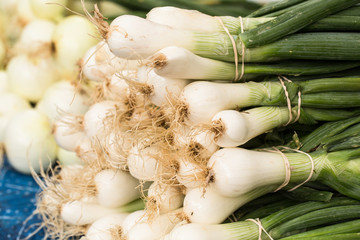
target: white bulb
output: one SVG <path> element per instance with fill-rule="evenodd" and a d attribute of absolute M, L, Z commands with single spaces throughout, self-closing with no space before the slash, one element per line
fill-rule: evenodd
<path fill-rule="evenodd" d="M 51 133 L 51 127 L 46 116 L 32 109 L 27 110 L 23 110 L 12 117 L 7 127 L 5 134 L 5 148 L 10 164 L 17 170 L 23 173 L 30 173 L 30 168 L 34 168 L 34 171 L 39 172 L 42 166 L 45 170 L 55 160 L 57 152 L 57 146 L 53 136 Z"/>
<path fill-rule="evenodd" d="M 61 74 L 64 78 L 68 79 L 72 79 L 77 75 L 79 66 L 77 65 L 88 49 L 93 46 L 98 42 L 97 36 L 97 32 L 95 26 L 88 20 L 84 17 L 81 17 L 76 15 L 72 15 L 64 18 L 60 21 L 56 27 L 54 32 L 53 39 L 55 46 L 55 58 Z"/>
<path fill-rule="evenodd" d="M 43 98 L 39 101 L 36 107 L 38 110 L 47 115 L 52 123 L 60 119 L 62 115 L 67 114 L 74 114 L 81 115 L 86 113 L 89 108 L 90 104 L 90 98 L 87 94 L 80 91 L 77 91 L 77 87 L 72 84 L 68 81 L 61 81 L 55 83 L 48 88 L 44 94 Z"/>
<path fill-rule="evenodd" d="M 51 57 L 41 58 L 31 58 L 25 55 L 19 55 L 12 58 L 8 64 L 7 69 L 8 79 L 11 91 L 33 102 L 39 101 L 43 96 L 48 87 L 49 87 L 55 82 L 59 79 L 55 63 Z"/>
<path fill-rule="evenodd" d="M 0 142 L 4 142 L 4 137 L 7 126 L 12 116 L 18 112 L 26 109 L 30 109 L 31 107 L 30 103 L 25 99 L 15 94 L 11 93 L 3 93 L 1 94 L 0 95 Z"/>

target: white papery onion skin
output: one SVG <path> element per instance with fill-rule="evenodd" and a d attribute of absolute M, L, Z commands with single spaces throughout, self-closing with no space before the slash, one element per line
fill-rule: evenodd
<path fill-rule="evenodd" d="M 103 46 L 107 46 L 102 41 L 95 46 L 91 47 L 85 54 L 83 58 L 82 72 L 89 80 L 97 82 L 101 82 L 105 80 L 105 79 L 113 74 L 112 68 L 110 64 L 110 59 L 107 58 L 110 56 L 105 55 L 105 51 L 103 50 Z"/>

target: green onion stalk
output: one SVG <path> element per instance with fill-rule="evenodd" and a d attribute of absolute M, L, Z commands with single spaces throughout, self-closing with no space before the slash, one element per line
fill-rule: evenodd
<path fill-rule="evenodd" d="M 167 6 L 165 7 L 159 7 L 151 9 L 146 15 L 146 19 L 156 23 L 169 26 L 173 28 L 188 30 L 196 32 L 210 32 L 215 33 L 220 32 L 225 34 L 228 29 L 228 33 L 234 35 L 251 30 L 258 27 L 262 24 L 277 19 L 274 17 L 245 17 L 219 16 L 215 17 L 196 11 Z M 328 16 L 313 23 L 300 30 L 301 32 L 308 31 L 359 31 L 358 21 L 359 11 L 357 7 L 352 7 L 353 11 L 344 11 Z"/>
<path fill-rule="evenodd" d="M 248 219 L 244 221 L 240 221 L 231 223 L 219 224 L 210 224 L 210 225 L 195 223 L 185 224 L 174 229 L 164 240 L 181 240 L 185 239 L 210 240 L 220 239 L 224 240 L 237 239 L 251 240 L 264 239 L 270 239 L 269 236 L 273 239 L 278 239 L 285 236 L 295 230 L 303 231 L 308 227 L 320 229 L 325 225 L 335 224 L 333 232 L 338 234 L 359 232 L 359 217 L 360 211 L 359 202 L 355 200 L 341 197 L 334 197 L 331 201 L 326 203 L 322 202 L 313 202 L 311 201 L 297 204 L 278 211 L 260 219 Z M 349 225 L 335 226 L 339 221 L 345 221 Z M 330 229 L 330 234 L 332 233 Z"/>
<path fill-rule="evenodd" d="M 333 15 L 352 16 L 359 16 L 359 13 L 360 9 L 359 5 L 355 5 L 351 7 L 335 13 Z M 267 14 L 262 15 L 261 17 L 268 17 L 268 18 L 280 16 L 281 15 L 290 9 L 293 9 L 297 7 L 296 5 L 293 5 L 288 8 L 281 9 L 277 11 L 270 12 Z M 250 15 L 246 17 L 251 17 L 251 15 Z M 281 3 L 282 1 L 278 2 Z M 304 3 L 299 3 L 302 4 Z M 284 0 L 286 1 L 288 0 Z"/>
<path fill-rule="evenodd" d="M 259 151 L 249 150 L 238 148 L 227 148 L 219 150 L 213 154 L 209 161 L 208 166 L 213 180 L 209 183 L 214 185 L 218 193 L 228 197 L 237 197 L 248 192 L 260 187 L 268 185 L 277 185 L 277 189 L 281 189 L 289 184 L 300 186 L 309 181 L 318 181 L 346 195 L 360 200 L 360 161 L 359 154 L 360 150 L 356 148 L 352 149 L 337 151 L 328 153 L 324 150 L 320 150 L 307 154 L 293 150 L 279 148 L 283 151 L 286 151 L 281 153 L 273 149 Z M 253 164 L 263 165 L 255 170 Z"/>
<path fill-rule="evenodd" d="M 328 239 L 331 240 L 339 239 L 344 240 L 351 240 L 360 239 L 360 235 L 359 231 L 360 220 L 353 220 L 342 223 L 334 224 L 329 226 L 323 227 L 317 229 L 311 230 L 301 233 L 292 235 L 288 237 L 280 238 L 282 240 L 324 240 Z"/>
<path fill-rule="evenodd" d="M 197 1 L 185 0 L 137 0 L 133 1 L 125 0 L 111 0 L 112 2 L 120 4 L 131 9 L 144 11 L 148 11 L 155 7 L 172 6 L 181 8 L 198 10 L 207 14 L 214 15 L 244 16 L 258 9 L 260 5 L 256 3 L 244 0 L 236 1 L 211 1 L 201 0 Z"/>
<path fill-rule="evenodd" d="M 354 32 L 326 32 L 300 33 L 292 34 L 274 42 L 269 44 L 254 48 L 243 48 L 243 44 L 239 36 L 233 35 L 233 42 L 228 34 L 219 32 L 215 33 L 197 32 L 174 28 L 164 25 L 155 23 L 135 16 L 124 15 L 115 19 L 111 24 L 104 37 L 113 53 L 119 57 L 131 59 L 140 59 L 149 57 L 164 48 L 170 46 L 175 46 L 184 48 L 198 55 L 209 58 L 225 61 L 234 62 L 234 50 L 238 56 L 237 64 L 244 62 L 269 62 L 292 59 L 295 60 L 311 60 L 358 61 L 360 58 L 360 48 L 358 42 L 360 33 Z"/>
<path fill-rule="evenodd" d="M 355 133 L 351 130 L 360 123 L 360 117 L 356 117 L 349 119 L 322 125 L 313 132 L 324 130 L 324 126 L 332 126 L 327 128 L 327 133 L 334 138 L 335 134 L 330 134 L 333 130 L 335 123 L 349 126 L 341 131 L 337 131 L 340 137 L 332 141 L 305 152 L 287 146 L 275 148 L 252 150 L 241 148 L 224 148 L 217 151 L 211 156 L 207 164 L 209 172 L 205 180 L 208 185 L 205 189 L 192 189 L 186 194 L 184 202 L 184 211 L 192 223 L 211 224 L 222 222 L 237 209 L 252 200 L 268 193 L 285 188 L 291 191 L 309 182 L 318 182 L 335 190 L 346 196 L 360 200 L 360 148 L 355 145 L 348 145 L 347 149 L 335 151 L 328 151 L 328 146 L 335 145 L 341 140 L 347 140 L 349 136 L 360 136 L 359 132 Z M 300 138 L 300 146 L 307 146 L 305 141 Z M 208 207 L 202 207 L 207 206 L 212 208 L 211 214 L 208 213 Z M 222 205 L 215 204 L 220 201 Z"/>
<path fill-rule="evenodd" d="M 271 75 L 281 75 L 294 76 L 311 75 L 328 74 L 348 70 L 360 66 L 360 61 L 336 61 L 332 62 L 326 61 L 308 61 L 295 60 L 264 63 L 243 63 L 239 62 L 238 64 L 211 59 L 199 56 L 184 48 L 170 46 L 162 49 L 150 57 L 146 62 L 146 66 L 153 68 L 158 75 L 169 78 L 215 81 L 244 81 Z"/>
<path fill-rule="evenodd" d="M 286 9 L 297 4 L 307 1 L 308 0 L 279 0 L 281 1 L 277 1 L 270 3 L 264 5 L 264 6 L 248 15 L 248 17 L 257 17 L 266 15 L 270 13 L 279 11 L 280 10 Z"/>
<path fill-rule="evenodd" d="M 243 32 L 253 31 L 256 28 L 265 23 L 267 23 L 276 19 L 276 17 L 245 17 L 219 16 L 214 17 L 201 12 L 173 7 L 168 6 L 164 7 L 159 7 L 151 9 L 146 15 L 146 19 L 164 25 L 179 29 L 190 30 L 196 32 L 211 32 L 215 33 L 217 32 L 226 33 L 227 29 L 229 34 L 236 35 Z M 340 12 L 333 14 L 314 22 L 300 30 L 301 32 L 308 31 L 358 31 L 359 27 L 358 20 L 360 8 L 355 6 Z"/>
<path fill-rule="evenodd" d="M 357 144 L 354 144 L 354 138 L 358 139 L 360 135 L 360 117 L 354 117 L 348 119 L 324 124 L 315 130 L 306 137 L 300 140 L 300 153 L 297 149 L 293 150 L 294 145 L 288 144 L 289 147 L 279 148 L 285 152 L 281 154 L 271 149 L 267 151 L 258 151 L 236 148 L 221 149 L 214 153 L 210 159 L 208 164 L 216 189 L 225 196 L 231 197 L 235 197 L 255 188 L 261 186 L 268 184 L 280 184 L 287 178 L 287 183 L 291 183 L 296 184 L 311 181 L 317 181 L 334 189 L 347 196 L 355 198 L 360 200 L 360 149 Z M 260 166 L 257 170 L 249 176 L 245 172 L 250 172 L 255 161 Z M 273 169 L 274 173 L 271 173 L 265 169 Z M 288 167 L 284 162 L 284 158 L 289 163 Z M 319 136 L 313 140 L 312 136 Z M 260 169 L 264 166 L 264 172 Z M 269 172 L 269 176 L 264 176 Z M 234 181 L 229 181 L 232 177 Z M 279 163 L 278 167 L 274 166 Z M 227 186 L 224 182 L 228 182 Z"/>
<path fill-rule="evenodd" d="M 234 147 L 242 145 L 253 139 L 253 138 L 270 131 L 276 128 L 285 127 L 296 122 L 302 124 L 311 125 L 326 121 L 336 121 L 359 115 L 359 109 L 355 110 L 329 109 L 310 108 L 302 107 L 300 109 L 297 107 L 290 109 L 284 106 L 280 107 L 274 106 L 264 106 L 262 107 L 256 107 L 241 111 L 233 110 L 224 110 L 216 113 L 212 119 L 211 127 L 212 127 L 210 131 L 216 134 L 212 140 L 220 147 Z M 336 149 L 341 150 L 340 146 L 336 146 Z M 355 141 L 357 136 L 354 136 Z"/>
<path fill-rule="evenodd" d="M 332 198 L 334 194 L 333 192 L 321 190 L 306 186 L 302 186 L 292 191 L 281 190 L 276 192 L 267 194 L 246 204 L 234 212 L 229 218 L 226 222 L 231 222 L 245 220 L 251 218 L 262 218 L 267 216 L 273 213 L 294 205 L 298 204 L 302 202 L 310 201 L 325 202 L 329 202 Z"/>
<path fill-rule="evenodd" d="M 325 31 L 352 32 L 359 32 L 360 30 L 360 17 L 358 16 L 352 16 L 334 15 L 320 20 L 304 28 L 303 31 L 307 31 L 318 32 L 322 31 L 327 32 Z"/>
<path fill-rule="evenodd" d="M 240 34 L 239 37 L 244 45 L 247 47 L 256 47 L 272 43 L 282 38 L 287 35 L 297 32 L 306 26 L 323 18 L 337 12 L 355 5 L 360 2 L 355 0 L 350 1 L 348 0 L 330 0 L 326 1 L 318 0 L 308 0 L 299 5 L 295 5 L 294 9 L 289 9 L 283 14 L 268 22 L 261 25 L 256 28 Z"/>
<path fill-rule="evenodd" d="M 357 41 L 359 37 L 357 32 L 349 33 L 330 32 L 296 33 L 305 27 L 340 10 L 353 6 L 360 1 L 333 0 L 329 1 L 312 0 L 304 2 L 307 8 L 287 13 L 289 20 L 282 19 L 284 14 L 264 23 L 258 21 L 248 29 L 241 23 L 247 23 L 247 19 L 243 20 L 231 17 L 223 17 L 215 18 L 208 16 L 206 23 L 212 26 L 215 32 L 201 31 L 201 24 L 195 23 L 185 25 L 200 25 L 199 30 L 195 31 L 179 28 L 167 23 L 162 24 L 162 21 L 156 22 L 133 16 L 125 15 L 116 18 L 104 32 L 104 37 L 113 53 L 120 57 L 132 59 L 140 59 L 148 57 L 167 46 L 176 46 L 184 48 L 196 54 L 204 57 L 226 61 L 234 62 L 234 51 L 238 56 L 238 60 L 248 62 L 265 62 L 292 59 L 315 60 L 348 60 L 355 61 L 360 59 Z M 311 12 L 316 18 L 309 17 L 306 12 Z M 300 22 L 298 28 L 293 28 L 293 24 Z M 222 24 L 230 31 L 228 35 Z M 264 40 L 260 45 L 255 42 Z M 313 11 L 308 11 L 311 5 Z M 176 22 L 175 19 L 169 22 Z M 293 17 L 294 13 L 298 17 Z M 256 35 L 256 40 L 252 39 Z M 268 38 L 273 40 L 265 40 Z"/>
<path fill-rule="evenodd" d="M 305 81 L 289 82 L 285 79 L 283 80 L 256 82 L 234 83 L 223 83 L 204 81 L 196 81 L 189 84 L 184 88 L 180 97 L 180 104 L 181 108 L 176 109 L 181 112 L 181 121 L 197 124 L 202 123 L 210 123 L 216 114 L 223 110 L 240 109 L 258 106 L 266 106 L 289 107 L 294 108 L 299 107 L 304 108 L 329 109 L 352 109 L 360 107 L 360 83 L 359 78 L 344 77 L 342 78 L 332 78 L 316 79 Z M 317 121 L 309 115 L 306 115 L 306 110 L 302 117 L 304 124 L 307 120 L 310 124 Z M 327 111 L 320 111 L 318 112 L 309 110 L 321 119 L 322 115 L 334 115 Z M 289 111 L 284 111 L 279 117 L 289 115 Z"/>
<path fill-rule="evenodd" d="M 325 123 L 306 136 L 300 139 L 301 145 L 299 149 L 303 151 L 308 152 L 314 149 L 326 148 L 328 152 L 334 149 L 339 150 L 343 150 L 358 147 L 351 144 L 351 140 L 355 137 L 359 135 L 360 131 L 360 127 L 359 123 L 360 119 L 359 117 L 351 117 L 341 121 L 337 121 L 329 123 Z M 290 147 L 294 147 L 294 143 L 291 142 L 287 145 Z M 341 149 L 335 147 L 338 145 L 341 145 Z"/>

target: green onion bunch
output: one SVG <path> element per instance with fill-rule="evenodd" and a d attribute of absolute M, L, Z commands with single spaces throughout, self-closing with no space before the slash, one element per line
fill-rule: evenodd
<path fill-rule="evenodd" d="M 88 50 L 81 62 L 81 79 L 88 83 L 93 103 L 84 114 L 63 113 L 54 124 L 53 132 L 57 145 L 76 154 L 83 164 L 62 166 L 48 175 L 42 172 L 43 180 L 38 179 L 44 190 L 39 198 L 37 212 L 43 216 L 45 226 L 52 237 L 82 236 L 83 240 L 104 239 L 136 240 L 229 239 L 359 239 L 360 161 L 359 139 L 360 129 L 360 35 L 358 21 L 360 0 L 285 0 L 267 4 L 245 16 L 235 6 L 238 1 L 173 1 L 175 7 L 163 6 L 164 1 L 116 1 L 127 6 L 136 7 L 142 11 L 149 6 L 154 7 L 145 16 L 123 15 L 108 23 L 96 6 L 93 16 L 87 13 L 89 19 L 97 27 L 102 41 Z"/>

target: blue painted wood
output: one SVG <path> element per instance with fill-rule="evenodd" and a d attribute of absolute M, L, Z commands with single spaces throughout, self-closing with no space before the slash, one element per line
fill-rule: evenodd
<path fill-rule="evenodd" d="M 14 171 L 5 159 L 4 165 L 0 170 L 0 240 L 18 240 L 26 238 L 30 234 L 34 232 L 41 221 L 37 216 L 33 216 L 29 220 L 25 222 L 32 214 L 35 209 L 36 195 L 40 190 L 40 188 L 31 176 L 22 174 Z M 38 240 L 43 239 L 44 234 L 41 230 L 28 240 Z"/>

